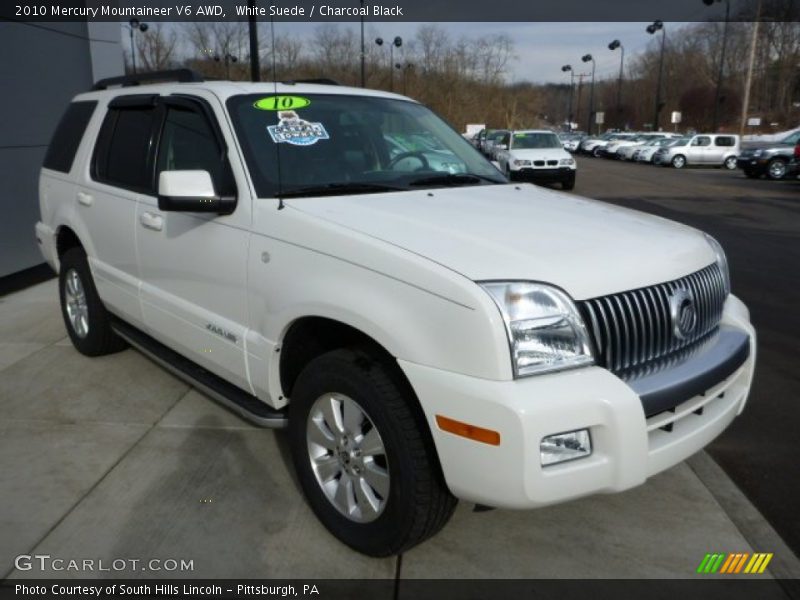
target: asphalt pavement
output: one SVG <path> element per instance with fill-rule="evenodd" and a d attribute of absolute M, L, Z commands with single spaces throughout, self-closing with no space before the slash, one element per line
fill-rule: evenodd
<path fill-rule="evenodd" d="M 774 527 L 796 554 L 800 554 L 800 402 L 800 204 L 800 181 L 750 180 L 737 170 L 699 168 L 677 169 L 581 157 L 575 193 L 665 217 L 704 230 L 718 239 L 725 249 L 730 265 L 733 292 L 748 305 L 758 336 L 758 356 L 756 376 L 747 409 L 707 450 Z"/>

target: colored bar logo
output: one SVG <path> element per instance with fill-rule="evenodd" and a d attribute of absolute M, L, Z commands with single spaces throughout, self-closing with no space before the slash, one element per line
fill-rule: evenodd
<path fill-rule="evenodd" d="M 696 571 L 699 574 L 763 574 L 772 558 L 774 553 L 707 553 L 699 565 Z"/>

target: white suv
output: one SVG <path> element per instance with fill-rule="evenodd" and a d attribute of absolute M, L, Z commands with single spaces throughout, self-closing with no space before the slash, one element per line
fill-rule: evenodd
<path fill-rule="evenodd" d="M 178 82 L 129 86 L 135 79 L 103 81 L 71 103 L 48 150 L 40 181 L 41 220 L 35 232 L 45 258 L 59 272 L 62 311 L 71 340 L 80 352 L 92 356 L 118 351 L 130 343 L 220 401 L 261 425 L 287 428 L 297 473 L 311 508 L 334 535 L 357 550 L 377 557 L 398 553 L 434 534 L 449 520 L 457 498 L 494 507 L 532 508 L 593 494 L 626 490 L 695 453 L 722 432 L 744 408 L 754 370 L 755 336 L 746 306 L 730 293 L 726 258 L 720 246 L 702 232 L 658 218 L 531 185 L 510 183 L 461 136 L 425 107 L 403 96 L 333 85 L 209 82 L 181 70 Z M 419 149 L 390 154 L 387 139 L 419 140 Z"/>

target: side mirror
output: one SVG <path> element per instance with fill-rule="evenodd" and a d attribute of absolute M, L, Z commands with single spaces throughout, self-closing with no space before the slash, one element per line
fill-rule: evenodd
<path fill-rule="evenodd" d="M 234 211 L 236 204 L 236 197 L 221 197 L 216 195 L 210 172 L 203 170 L 176 170 L 174 171 L 162 171 L 159 176 L 158 189 L 158 203 L 159 209 L 165 211 L 198 212 L 225 214 L 230 214 Z"/>

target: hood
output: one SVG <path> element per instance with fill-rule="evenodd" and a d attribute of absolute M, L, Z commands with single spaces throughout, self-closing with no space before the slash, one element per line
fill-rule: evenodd
<path fill-rule="evenodd" d="M 524 160 L 536 160 L 559 159 L 565 158 L 569 156 L 563 148 L 564 147 L 553 147 L 555 148 L 535 149 L 513 149 L 509 150 L 509 154 L 513 159 Z"/>
<path fill-rule="evenodd" d="M 701 232 L 654 216 L 526 184 L 518 185 L 487 185 L 362 195 L 288 199 L 285 206 L 327 222 L 379 239 L 438 263 L 475 281 L 494 280 L 525 280 L 551 283 L 565 289 L 574 299 L 584 299 L 637 288 L 678 278 L 711 264 L 716 257 Z"/>

